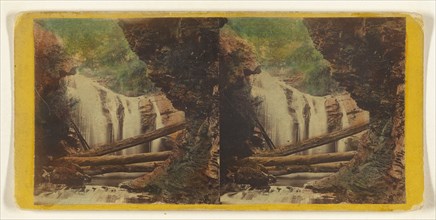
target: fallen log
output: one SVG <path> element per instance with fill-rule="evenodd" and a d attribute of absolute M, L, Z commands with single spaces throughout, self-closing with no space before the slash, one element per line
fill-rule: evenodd
<path fill-rule="evenodd" d="M 118 165 L 136 163 L 146 162 L 159 161 L 163 161 L 167 159 L 172 153 L 171 151 L 164 151 L 160 152 L 150 153 L 145 153 L 130 155 L 109 155 L 105 156 L 87 157 L 77 157 L 69 156 L 60 158 L 55 160 L 54 163 L 72 163 L 81 166 L 87 166 L 110 165 Z"/>
<path fill-rule="evenodd" d="M 185 122 L 180 122 L 156 130 L 142 135 L 140 135 L 111 143 L 90 149 L 90 150 L 71 155 L 71 156 L 84 157 L 100 156 L 111 153 L 116 152 L 128 148 L 141 144 L 149 142 L 161 137 L 165 136 L 185 128 L 187 123 Z"/>
<path fill-rule="evenodd" d="M 261 157 L 280 156 L 284 156 L 293 154 L 324 145 L 344 138 L 361 132 L 369 128 L 369 123 L 361 125 L 351 127 L 341 130 L 332 132 L 328 134 L 304 140 L 298 143 L 294 143 L 289 145 L 278 148 L 277 150 L 264 153 L 255 154 L 255 156 Z"/>
<path fill-rule="evenodd" d="M 151 172 L 163 162 L 148 162 L 146 163 L 129 164 L 123 165 L 113 165 L 93 166 L 89 166 L 81 167 L 85 174 L 92 176 L 108 173 L 121 172 Z"/>
<path fill-rule="evenodd" d="M 356 155 L 357 151 L 348 151 L 350 152 L 330 153 L 323 154 L 303 155 L 293 155 L 278 157 L 250 157 L 242 159 L 241 162 L 242 164 L 252 162 L 264 165 L 265 166 L 276 166 L 299 165 L 303 165 L 323 163 L 343 161 L 347 161 L 352 159 Z"/>
<path fill-rule="evenodd" d="M 332 163 L 326 163 L 307 165 L 293 165 L 282 167 L 267 167 L 265 168 L 269 171 L 267 172 L 272 175 L 277 176 L 285 175 L 295 173 L 309 172 L 314 173 L 323 173 L 334 172 L 338 172 L 340 168 L 350 163 L 348 162 L 334 162 Z"/>

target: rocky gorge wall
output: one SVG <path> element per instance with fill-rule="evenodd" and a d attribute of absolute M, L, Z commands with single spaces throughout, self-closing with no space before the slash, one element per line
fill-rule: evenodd
<path fill-rule="evenodd" d="M 180 122 L 184 120 L 184 112 L 178 110 L 174 108 L 172 104 L 169 100 L 165 95 L 160 93 L 150 95 L 146 96 L 141 96 L 139 103 L 139 110 L 141 114 L 141 118 L 142 130 L 147 132 L 154 130 L 154 126 L 156 118 L 156 111 L 153 107 L 152 101 L 156 102 L 158 108 L 162 117 L 162 122 L 164 126 L 171 125 L 169 124 Z"/>
<path fill-rule="evenodd" d="M 403 203 L 405 198 L 404 177 L 404 77 L 405 35 L 405 18 L 349 18 L 345 19 L 337 18 L 330 19 L 318 18 L 308 18 L 304 20 L 315 46 L 331 64 L 332 77 L 349 92 L 359 107 L 370 112 L 371 127 L 368 133 L 362 137 L 358 153 L 350 166 L 339 171 L 336 175 L 311 183 L 309 187 L 322 191 L 334 191 L 343 192 L 349 202 L 364 203 Z"/>
<path fill-rule="evenodd" d="M 41 181 L 42 166 L 46 166 L 50 157 L 58 157 L 77 150 L 81 147 L 76 137 L 74 130 L 70 129 L 68 122 L 63 119 L 69 117 L 68 102 L 66 96 L 66 86 L 60 80 L 66 76 L 75 74 L 76 62 L 67 55 L 61 41 L 52 33 L 46 30 L 36 22 L 34 26 L 35 67 L 35 178 L 35 185 Z"/>
<path fill-rule="evenodd" d="M 250 75 L 260 73 L 260 67 L 254 54 L 254 48 L 243 39 L 230 30 L 220 30 L 219 53 L 220 82 L 219 86 L 220 96 L 220 137 L 221 135 L 220 150 L 221 160 L 220 165 L 221 183 L 224 184 L 239 178 L 238 175 L 237 167 L 233 167 L 237 160 L 252 155 L 250 148 L 254 145 L 252 138 L 255 125 L 255 110 L 253 104 L 254 100 L 251 94 L 252 86 L 250 80 Z M 260 174 L 259 170 L 251 170 Z"/>
<path fill-rule="evenodd" d="M 150 174 L 129 183 L 127 187 L 146 189 L 166 195 L 164 200 L 168 202 L 183 203 L 217 203 L 219 199 L 219 129 L 218 120 L 219 114 L 218 105 L 219 97 L 218 90 L 219 72 L 218 54 L 219 30 L 225 23 L 227 19 L 217 18 L 158 18 L 154 19 L 123 19 L 119 23 L 132 50 L 147 64 L 147 71 L 151 79 L 157 87 L 161 89 L 176 108 L 185 112 L 185 116 L 188 123 L 186 130 L 179 140 L 180 144 L 176 150 L 174 157 L 164 166 Z"/>

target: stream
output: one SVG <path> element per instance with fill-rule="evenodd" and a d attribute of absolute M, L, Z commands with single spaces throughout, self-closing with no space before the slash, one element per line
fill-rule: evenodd
<path fill-rule="evenodd" d="M 257 110 L 257 116 L 275 145 L 281 146 L 296 142 L 327 133 L 328 122 L 325 104 L 327 97 L 312 96 L 301 92 L 266 72 L 254 76 L 253 82 L 252 95 L 262 101 Z M 128 97 L 114 92 L 106 88 L 89 78 L 78 74 L 66 78 L 67 91 L 71 100 L 75 103 L 72 114 L 74 122 L 78 125 L 85 139 L 91 148 L 104 144 L 142 134 L 140 102 L 145 97 Z M 66 188 L 53 192 L 44 192 L 34 197 L 37 204 L 78 204 L 123 203 L 152 202 L 151 196 L 146 193 L 132 193 L 118 187 L 120 183 L 143 175 L 143 173 L 112 173 L 95 176 L 84 188 Z M 225 204 L 246 203 L 333 203 L 337 202 L 333 194 L 315 193 L 303 187 L 307 182 L 325 177 L 332 173 L 302 173 L 298 174 L 290 174 L 277 177 L 277 182 L 267 189 L 247 189 L 237 192 L 230 192 L 221 196 L 221 203 Z M 346 151 L 344 140 L 340 140 L 336 143 L 329 144 L 305 151 L 300 154 L 313 154 Z M 148 147 L 141 145 L 124 150 L 118 153 L 123 155 L 147 152 L 159 152 L 162 139 L 155 139 Z M 155 122 L 155 129 L 163 127 L 162 117 L 154 96 L 147 99 L 152 105 L 153 111 L 156 115 Z M 343 128 L 350 125 L 346 112 L 343 106 L 339 103 L 343 115 L 341 120 Z"/>
<path fill-rule="evenodd" d="M 156 115 L 155 122 L 155 129 L 163 127 L 162 117 L 154 96 L 148 98 L 144 96 L 138 97 L 128 97 L 114 92 L 106 88 L 88 77 L 78 74 L 71 76 L 67 76 L 64 81 L 67 87 L 67 92 L 70 103 L 74 103 L 72 110 L 72 119 L 78 127 L 87 143 L 91 148 L 116 141 L 143 134 L 140 106 L 140 101 L 145 100 L 152 103 L 153 111 Z M 46 191 L 35 195 L 35 204 L 93 204 L 116 203 L 148 203 L 153 202 L 151 196 L 146 193 L 134 193 L 118 187 L 120 183 L 131 180 L 143 175 L 145 173 L 110 173 L 93 176 L 91 182 L 87 183 L 85 187 L 77 188 L 65 187 L 52 191 Z M 147 152 L 158 152 L 161 144 L 161 138 L 152 141 L 150 148 L 145 146 L 145 144 L 136 146 L 113 154 L 124 155 L 135 154 Z"/>
<path fill-rule="evenodd" d="M 316 193 L 309 189 L 304 188 L 304 184 L 313 180 L 316 180 L 332 174 L 330 173 L 297 173 L 276 177 L 277 181 L 268 188 L 264 189 L 254 189 L 248 188 L 244 190 L 236 192 L 230 192 L 226 193 L 220 197 L 220 202 L 223 204 L 281 204 L 279 203 L 288 204 L 324 204 L 339 203 L 335 195 L 331 193 Z"/>

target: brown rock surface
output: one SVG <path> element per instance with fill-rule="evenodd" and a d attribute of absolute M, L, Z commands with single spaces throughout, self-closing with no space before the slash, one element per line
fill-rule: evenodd
<path fill-rule="evenodd" d="M 68 153 L 77 151 L 79 147 L 75 132 L 70 129 L 68 118 L 69 118 L 69 108 L 66 93 L 66 87 L 61 82 L 61 78 L 75 73 L 75 62 L 66 53 L 61 41 L 53 34 L 37 23 L 34 26 L 35 70 L 35 166 L 35 186 L 44 181 L 41 177 L 43 167 L 47 165 L 49 161 L 49 157 L 56 157 L 64 155 Z"/>
<path fill-rule="evenodd" d="M 325 104 L 326 108 L 327 115 L 328 131 L 330 132 L 341 129 L 342 127 L 342 121 L 343 114 L 341 111 L 339 103 L 336 97 L 329 96 L 326 100 Z"/>
<path fill-rule="evenodd" d="M 183 111 L 188 122 L 187 132 L 183 133 L 178 141 L 180 143 L 178 156 L 171 159 L 165 167 L 158 168 L 152 173 L 127 184 L 130 188 L 147 189 L 166 194 L 166 202 L 189 203 L 217 203 L 219 196 L 219 182 L 210 175 L 210 161 L 219 159 L 214 157 L 214 144 L 219 137 L 218 130 L 218 94 L 214 91 L 218 84 L 218 52 L 219 30 L 227 20 L 220 18 L 151 18 L 149 19 L 124 19 L 119 23 L 131 48 L 147 65 L 147 72 L 156 86 L 160 88 L 176 109 Z M 168 120 L 180 118 L 181 114 L 168 114 Z M 165 103 L 157 103 L 165 110 Z"/>
<path fill-rule="evenodd" d="M 405 18 L 306 18 L 305 22 L 315 46 L 331 64 L 333 78 L 349 92 L 359 107 L 369 112 L 371 125 L 369 132 L 361 137 L 358 154 L 350 165 L 331 177 L 312 182 L 309 187 L 322 191 L 336 191 L 344 193 L 347 201 L 355 203 L 404 203 L 404 144 L 402 140 L 404 136 L 403 126 L 404 122 L 404 93 L 400 92 L 404 82 L 405 30 Z M 357 123 L 368 116 L 358 114 L 353 118 L 349 120 Z M 349 105 L 345 103 L 346 110 L 353 108 L 350 101 Z"/>

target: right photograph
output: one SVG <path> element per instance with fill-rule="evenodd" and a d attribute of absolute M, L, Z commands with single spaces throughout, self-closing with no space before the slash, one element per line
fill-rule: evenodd
<path fill-rule="evenodd" d="M 404 121 L 405 55 L 406 22 L 404 17 L 362 18 L 283 18 L 237 17 L 229 19 L 219 32 L 220 148 L 220 203 L 225 204 L 332 204 L 342 203 L 373 204 L 396 204 L 405 203 Z"/>

